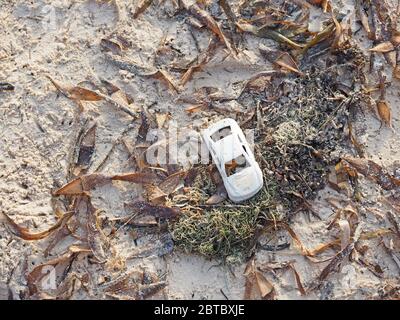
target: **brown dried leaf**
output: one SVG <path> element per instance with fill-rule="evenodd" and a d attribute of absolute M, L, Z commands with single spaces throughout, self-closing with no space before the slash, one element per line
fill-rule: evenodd
<path fill-rule="evenodd" d="M 46 76 L 59 91 L 64 95 L 70 99 L 78 101 L 98 101 L 103 100 L 103 97 L 91 90 L 83 88 L 79 86 L 70 86 L 61 84 L 52 79 L 50 76 Z"/>
<path fill-rule="evenodd" d="M 77 177 L 82 171 L 86 171 L 90 165 L 93 154 L 95 150 L 96 127 L 95 123 L 84 135 L 80 143 L 79 151 L 76 166 L 77 166 L 74 171 L 74 173 Z"/>
<path fill-rule="evenodd" d="M 302 283 L 301 278 L 297 271 L 293 265 L 294 264 L 290 263 L 289 266 L 292 271 L 293 271 L 295 278 L 298 289 L 301 295 L 306 295 L 306 292 Z"/>
<path fill-rule="evenodd" d="M 400 66 L 398 63 L 395 68 L 393 70 L 393 77 L 397 79 L 400 79 Z"/>
<path fill-rule="evenodd" d="M 387 126 L 391 128 L 392 126 L 392 122 L 391 109 L 388 103 L 384 100 L 381 100 L 377 101 L 377 108 L 378 114 L 380 118 Z"/>
<path fill-rule="evenodd" d="M 129 173 L 117 175 L 112 176 L 111 179 L 113 180 L 126 181 L 141 184 L 150 184 L 159 182 L 159 178 L 156 174 L 152 173 L 145 173 L 135 172 L 133 173 Z"/>
<path fill-rule="evenodd" d="M 5 213 L 1 213 L 0 216 L 3 217 L 0 221 L 6 222 L 6 225 L 12 234 L 25 240 L 39 240 L 48 237 L 52 233 L 59 228 L 64 224 L 73 216 L 74 212 L 68 212 L 63 215 L 57 222 L 54 226 L 45 231 L 37 233 L 30 233 L 28 229 L 24 227 L 20 226 L 16 223 Z"/>
<path fill-rule="evenodd" d="M 254 257 L 247 265 L 243 275 L 246 277 L 245 290 L 244 299 L 248 300 L 252 298 L 252 296 L 254 289 L 257 289 L 257 294 L 263 299 L 267 298 L 272 292 L 273 294 L 274 289 L 273 285 L 269 282 L 261 272 L 257 270 L 255 266 L 255 262 Z"/>
<path fill-rule="evenodd" d="M 177 93 L 179 93 L 179 89 L 172 79 L 172 77 L 165 71 L 161 70 L 157 70 L 154 74 L 151 74 L 151 77 L 161 81 L 162 82 L 163 82 L 167 85 L 169 89 Z"/>
<path fill-rule="evenodd" d="M 176 217 L 180 212 L 179 209 L 170 207 L 153 205 L 144 201 L 137 201 L 133 203 L 128 206 L 130 207 L 140 214 L 146 214 L 151 215 L 157 218 L 166 218 L 164 219 L 172 218 Z"/>
<path fill-rule="evenodd" d="M 137 7 L 133 15 L 134 20 L 135 19 L 141 14 L 152 4 L 153 0 L 141 0 L 137 6 Z"/>
<path fill-rule="evenodd" d="M 170 175 L 163 181 L 159 184 L 159 187 L 161 191 L 168 195 L 173 194 L 171 193 L 175 192 L 179 185 L 183 183 L 183 180 L 186 174 L 186 171 L 179 171 Z"/>
<path fill-rule="evenodd" d="M 303 245 L 301 241 L 297 235 L 290 226 L 283 222 L 282 222 L 278 225 L 285 229 L 289 233 L 297 247 L 299 248 L 301 253 L 305 256 L 312 256 L 310 251 Z"/>
<path fill-rule="evenodd" d="M 262 298 L 265 299 L 274 289 L 273 285 L 266 279 L 262 273 L 257 270 L 255 272 L 255 280 L 258 289 Z"/>
<path fill-rule="evenodd" d="M 303 72 L 299 71 L 297 64 L 294 60 L 287 52 L 283 53 L 276 59 L 274 63 L 279 66 L 292 72 L 294 72 L 300 75 L 302 75 L 302 73 Z"/>
<path fill-rule="evenodd" d="M 97 186 L 101 186 L 111 182 L 114 177 L 109 177 L 102 174 L 88 174 L 90 175 L 85 175 L 77 178 L 68 183 L 64 186 L 54 192 L 54 195 L 58 196 L 59 195 L 81 195 Z M 114 179 L 117 180 L 119 179 Z"/>
<path fill-rule="evenodd" d="M 154 185 L 146 185 L 145 187 L 147 195 L 149 202 L 156 205 L 165 204 L 166 198 L 167 198 L 167 194 L 161 190 L 158 186 Z"/>
<path fill-rule="evenodd" d="M 220 28 L 218 24 L 210 14 L 206 11 L 202 9 L 196 4 L 188 5 L 184 3 L 184 5 L 190 14 L 191 14 L 197 19 L 206 25 L 208 29 L 218 37 L 222 43 L 224 43 L 226 47 L 230 50 L 232 50 L 232 46 L 231 45 Z"/>
<path fill-rule="evenodd" d="M 101 229 L 98 217 L 98 211 L 93 206 L 89 197 L 82 197 L 81 201 L 85 202 L 85 208 L 79 207 L 86 210 L 87 232 L 87 242 L 90 248 L 93 255 L 100 264 L 106 262 L 106 255 L 103 246 L 104 240 L 105 242 L 105 237 L 101 230 Z"/>
<path fill-rule="evenodd" d="M 75 258 L 77 254 L 75 253 L 67 252 L 61 256 L 46 262 L 35 267 L 27 276 L 27 286 L 29 290 L 29 295 L 31 296 L 38 293 L 40 288 L 38 282 L 47 276 L 52 270 L 47 270 L 47 273 L 43 272 L 45 267 L 51 267 L 56 268 L 59 264 L 60 266 L 64 265 L 64 269 L 63 274 L 65 271 Z"/>
<path fill-rule="evenodd" d="M 121 55 L 122 51 L 122 47 L 117 43 L 108 39 L 103 38 L 100 42 L 100 46 L 103 50 L 107 51 L 111 51 L 114 54 Z"/>
<path fill-rule="evenodd" d="M 393 44 L 389 41 L 381 43 L 370 49 L 369 50 L 369 51 L 374 52 L 379 52 L 384 53 L 389 52 L 394 50 L 394 48 Z"/>
<path fill-rule="evenodd" d="M 374 33 L 373 33 L 369 24 L 369 20 L 364 10 L 361 6 L 360 1 L 362 0 L 356 0 L 356 6 L 357 14 L 361 22 L 361 23 L 367 34 L 369 39 L 371 40 L 375 40 L 375 38 Z"/>
<path fill-rule="evenodd" d="M 76 86 L 74 87 L 67 88 L 67 91 L 72 99 L 80 101 L 99 101 L 104 99 L 95 92 L 91 90 L 83 88 L 83 87 Z"/>
<path fill-rule="evenodd" d="M 354 233 L 353 240 L 342 250 L 335 255 L 330 262 L 322 271 L 318 278 L 319 281 L 322 281 L 326 279 L 330 273 L 337 269 L 339 265 L 345 258 L 349 257 L 355 246 L 355 244 L 358 240 L 360 236 L 361 232 L 361 228 L 359 226 Z"/>
<path fill-rule="evenodd" d="M 363 175 L 379 184 L 383 189 L 387 190 L 391 190 L 396 188 L 400 186 L 400 179 L 386 172 L 386 170 L 382 167 L 371 160 L 349 157 L 344 157 L 343 160 L 347 162 L 356 170 Z"/>

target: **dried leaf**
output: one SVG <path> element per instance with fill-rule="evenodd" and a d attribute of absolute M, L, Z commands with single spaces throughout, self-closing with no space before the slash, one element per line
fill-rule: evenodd
<path fill-rule="evenodd" d="M 77 168 L 75 168 L 74 173 L 77 177 L 82 171 L 86 171 L 89 167 L 91 163 L 92 157 L 94 153 L 95 149 L 96 128 L 96 124 L 94 124 L 84 135 L 80 143 L 79 151 L 78 156 L 77 162 L 76 164 Z"/>
<path fill-rule="evenodd" d="M 103 242 L 105 241 L 105 237 L 101 230 L 99 223 L 98 216 L 98 211 L 93 206 L 89 197 L 82 197 L 81 199 L 84 203 L 84 208 L 79 207 L 86 211 L 87 231 L 87 242 L 92 252 L 98 263 L 102 263 L 106 262 L 106 257 L 105 252 L 103 246 Z"/>
<path fill-rule="evenodd" d="M 12 85 L 13 84 L 7 83 L 0 82 L 0 92 L 7 91 L 12 91 L 16 88 Z"/>
<path fill-rule="evenodd" d="M 29 295 L 31 296 L 39 292 L 39 286 L 38 282 L 42 280 L 53 270 L 49 268 L 45 273 L 44 268 L 48 267 L 52 267 L 55 269 L 59 264 L 60 266 L 64 265 L 64 269 L 63 274 L 67 268 L 72 262 L 75 258 L 77 254 L 72 253 L 68 252 L 61 256 L 46 262 L 35 267 L 27 276 L 27 286 L 29 290 Z"/>
<path fill-rule="evenodd" d="M 301 278 L 297 271 L 293 265 L 294 264 L 290 263 L 289 266 L 292 271 L 293 271 L 295 278 L 298 289 L 301 295 L 306 295 L 306 292 L 302 283 Z"/>
<path fill-rule="evenodd" d="M 342 235 L 341 238 L 341 250 L 343 250 L 347 247 L 350 242 L 350 238 L 351 234 L 350 225 L 348 221 L 346 220 L 340 220 L 339 219 L 338 224 L 341 230 Z"/>
<path fill-rule="evenodd" d="M 101 39 L 100 44 L 101 48 L 106 51 L 110 51 L 114 54 L 121 55 L 122 53 L 122 47 L 117 43 L 108 39 L 103 39 L 105 38 Z"/>
<path fill-rule="evenodd" d="M 303 48 L 304 46 L 293 41 L 276 31 L 271 29 L 269 25 L 266 25 L 261 27 L 257 27 L 244 21 L 241 21 L 236 23 L 236 24 L 239 29 L 240 30 L 244 32 L 251 33 L 256 36 L 264 38 L 269 38 L 278 42 L 281 43 L 285 44 L 295 49 L 299 50 Z"/>
<path fill-rule="evenodd" d="M 113 180 L 126 181 L 141 184 L 147 184 L 156 183 L 160 180 L 159 179 L 157 175 L 152 173 L 145 173 L 136 172 L 132 173 L 129 173 L 125 174 L 115 175 L 110 178 Z"/>
<path fill-rule="evenodd" d="M 379 52 L 384 53 L 389 52 L 394 50 L 394 48 L 393 44 L 389 41 L 381 43 L 370 49 L 369 50 L 369 51 L 374 52 Z"/>
<path fill-rule="evenodd" d="M 153 205 L 144 201 L 137 201 L 133 203 L 128 206 L 130 207 L 140 214 L 146 214 L 151 215 L 157 218 L 161 218 L 165 219 L 172 218 L 176 217 L 180 212 L 177 208 L 169 208 L 171 207 Z"/>
<path fill-rule="evenodd" d="M 81 195 L 95 187 L 99 187 L 108 183 L 110 183 L 112 178 L 101 174 L 88 174 L 90 175 L 85 175 L 77 178 L 68 183 L 64 186 L 54 192 L 54 195 L 58 196 L 59 195 Z"/>
<path fill-rule="evenodd" d="M 353 238 L 353 240 L 342 250 L 334 256 L 330 262 L 322 271 L 318 278 L 319 282 L 325 280 L 330 273 L 334 271 L 345 258 L 349 257 L 355 246 L 355 244 L 358 240 L 360 236 L 361 232 L 361 229 L 362 228 L 358 227 L 355 232 Z"/>
<path fill-rule="evenodd" d="M 361 23 L 367 34 L 369 39 L 371 40 L 375 40 L 375 38 L 374 33 L 373 33 L 369 24 L 369 20 L 364 10 L 361 6 L 360 1 L 362 0 L 356 0 L 356 6 L 357 14 Z"/>
<path fill-rule="evenodd" d="M 56 224 L 47 230 L 42 232 L 36 233 L 30 233 L 28 229 L 17 224 L 5 213 L 1 213 L 0 215 L 2 218 L 0 221 L 6 222 L 6 225 L 12 234 L 25 240 L 39 240 L 47 237 L 53 232 L 59 228 L 65 223 L 73 216 L 74 212 L 68 212 L 63 215 L 63 217 L 58 220 Z"/>
<path fill-rule="evenodd" d="M 391 128 L 392 126 L 392 122 L 391 109 L 389 105 L 386 101 L 382 100 L 378 100 L 380 101 L 377 101 L 377 108 L 378 114 L 380 118 L 387 126 Z"/>
<path fill-rule="evenodd" d="M 164 125 L 169 118 L 170 120 L 170 114 L 168 113 L 157 113 L 156 116 L 156 120 L 158 128 L 162 129 Z"/>
<path fill-rule="evenodd" d="M 293 58 L 287 53 L 282 53 L 277 59 L 274 63 L 292 72 L 294 72 L 300 75 L 302 75 L 302 74 L 301 70 L 300 72 L 297 65 Z"/>
<path fill-rule="evenodd" d="M 179 185 L 183 183 L 183 180 L 186 174 L 186 171 L 179 171 L 175 173 L 170 175 L 163 181 L 159 184 L 159 187 L 161 191 L 168 195 L 169 195 L 176 191 L 176 190 L 179 186 Z"/>
<path fill-rule="evenodd" d="M 195 3 L 190 5 L 186 4 L 185 4 L 184 0 L 183 3 L 186 9 L 191 14 L 197 19 L 206 25 L 208 29 L 218 37 L 222 43 L 224 43 L 226 47 L 230 50 L 233 49 L 231 45 L 220 28 L 218 24 L 210 14 L 206 11 L 202 9 L 196 4 Z"/>
<path fill-rule="evenodd" d="M 305 256 L 312 256 L 310 252 L 302 243 L 297 235 L 290 226 L 285 223 L 282 222 L 278 225 L 282 227 L 286 230 L 287 230 L 290 235 L 298 248 L 300 249 L 301 253 Z"/>
<path fill-rule="evenodd" d="M 273 285 L 265 278 L 261 272 L 257 271 L 255 271 L 255 280 L 257 285 L 258 291 L 259 289 L 260 294 L 263 299 L 267 297 L 274 289 Z"/>
<path fill-rule="evenodd" d="M 391 190 L 396 188 L 400 186 L 400 179 L 391 174 L 387 173 L 385 169 L 371 160 L 349 157 L 345 157 L 342 159 L 346 162 L 360 173 L 379 184 L 383 189 L 387 190 Z"/>
<path fill-rule="evenodd" d="M 147 195 L 147 198 L 151 204 L 159 205 L 161 204 L 165 204 L 166 198 L 167 198 L 167 194 L 161 190 L 158 186 L 152 185 L 146 185 L 145 187 Z"/>
<path fill-rule="evenodd" d="M 392 32 L 391 41 L 395 46 L 398 46 L 400 43 L 400 32 L 396 30 L 395 30 Z"/>
<path fill-rule="evenodd" d="M 268 281 L 260 271 L 256 270 L 254 257 L 247 265 L 243 275 L 246 277 L 245 290 L 244 299 L 248 300 L 252 298 L 252 294 L 255 287 L 259 296 L 263 299 L 267 298 L 272 292 L 273 294 L 274 289 L 273 285 Z"/>
<path fill-rule="evenodd" d="M 76 86 L 74 87 L 67 88 L 67 91 L 72 99 L 80 101 L 99 101 L 104 99 L 95 92 L 91 90 Z"/>
<path fill-rule="evenodd" d="M 181 78 L 181 85 L 183 86 L 192 78 L 194 73 L 197 72 L 201 71 L 204 67 L 212 58 L 215 53 L 218 46 L 218 39 L 214 37 L 214 38 L 210 39 L 207 49 L 198 56 L 197 60 L 197 64 L 190 66 Z"/>
<path fill-rule="evenodd" d="M 103 100 L 103 97 L 102 97 L 97 93 L 91 90 L 87 89 L 77 86 L 70 86 L 61 84 L 52 79 L 50 76 L 46 76 L 59 91 L 64 95 L 70 99 L 78 101 L 98 101 Z"/>
<path fill-rule="evenodd" d="M 135 19 L 141 14 L 152 4 L 153 0 L 141 0 L 137 6 L 137 7 L 133 15 L 134 20 Z"/>

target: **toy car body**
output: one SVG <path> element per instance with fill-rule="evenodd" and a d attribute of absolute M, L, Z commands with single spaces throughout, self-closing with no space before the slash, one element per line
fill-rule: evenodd
<path fill-rule="evenodd" d="M 263 187 L 263 176 L 260 168 L 241 129 L 235 120 L 227 118 L 213 124 L 202 132 L 203 139 L 207 147 L 211 154 L 213 160 L 216 165 L 223 180 L 229 198 L 234 202 L 241 202 L 250 198 L 256 194 Z"/>

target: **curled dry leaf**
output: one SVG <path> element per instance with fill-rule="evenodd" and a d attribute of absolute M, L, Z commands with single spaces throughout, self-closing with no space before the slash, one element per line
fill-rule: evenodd
<path fill-rule="evenodd" d="M 339 265 L 345 258 L 349 257 L 355 246 L 355 243 L 358 241 L 361 234 L 361 229 L 359 225 L 354 233 L 354 235 L 352 241 L 342 250 L 333 257 L 329 263 L 322 271 L 318 278 L 319 281 L 322 281 L 326 279 L 330 273 L 337 269 Z"/>
<path fill-rule="evenodd" d="M 302 75 L 302 74 L 299 70 L 297 64 L 290 54 L 286 52 L 275 50 L 268 48 L 267 46 L 261 45 L 259 49 L 261 54 L 270 62 L 281 68 L 285 71 L 295 72 L 296 73 L 300 75 Z"/>
<path fill-rule="evenodd" d="M 111 177 L 106 176 L 102 174 L 92 174 L 88 175 L 84 175 L 73 180 L 54 192 L 54 195 L 58 196 L 59 195 L 81 195 L 97 186 L 98 187 L 106 184 L 111 182 Z"/>
<path fill-rule="evenodd" d="M 247 265 L 243 275 L 246 277 L 244 300 L 248 300 L 252 298 L 254 291 L 256 288 L 257 295 L 263 299 L 266 299 L 274 290 L 273 285 L 265 277 L 260 271 L 256 269 L 255 262 L 253 258 Z"/>
<path fill-rule="evenodd" d="M 132 173 L 129 173 L 117 175 L 112 176 L 111 179 L 114 180 L 124 181 L 131 182 L 139 184 L 148 184 L 155 183 L 159 182 L 159 178 L 156 174 L 152 173 L 147 173 L 136 172 Z"/>
<path fill-rule="evenodd" d="M 73 100 L 80 101 L 99 101 L 103 100 L 103 97 L 102 97 L 97 93 L 91 90 L 78 86 L 72 86 L 61 84 L 52 79 L 50 76 L 46 76 L 58 90 L 64 95 L 69 98 Z"/>
<path fill-rule="evenodd" d="M 128 173 L 110 176 L 105 175 L 96 173 L 82 176 L 75 179 L 68 183 L 64 186 L 54 192 L 54 195 L 82 195 L 86 193 L 95 187 L 99 187 L 109 183 L 114 180 L 131 182 L 141 184 L 148 184 L 155 183 L 159 181 L 158 175 L 151 173 L 147 173 L 135 172 L 133 173 Z"/>
<path fill-rule="evenodd" d="M 391 109 L 388 103 L 384 100 L 380 100 L 378 101 L 377 102 L 377 108 L 378 114 L 382 122 L 386 124 L 387 126 L 391 128 L 392 126 L 392 122 Z"/>
<path fill-rule="evenodd" d="M 392 51 L 395 49 L 392 43 L 393 42 L 388 41 L 386 42 L 381 43 L 370 49 L 368 50 L 372 52 L 377 52 L 384 53 Z"/>
<path fill-rule="evenodd" d="M 43 282 L 44 278 L 48 276 L 52 278 L 51 272 L 55 272 L 54 276 L 57 278 L 60 277 L 61 281 L 66 277 L 72 263 L 79 254 L 88 252 L 86 248 L 79 248 L 82 250 L 77 250 L 78 248 L 77 246 L 75 252 L 68 251 L 59 257 L 48 261 L 35 267 L 26 277 L 27 281 L 27 286 L 29 291 L 29 295 L 31 296 L 39 293 L 41 288 L 39 282 Z M 57 271 L 57 268 L 62 269 Z"/>
<path fill-rule="evenodd" d="M 174 193 L 179 186 L 179 185 L 183 184 L 183 180 L 186 175 L 186 171 L 179 171 L 170 175 L 163 181 L 158 185 L 161 191 L 168 195 Z"/>
<path fill-rule="evenodd" d="M 320 6 L 323 10 L 324 12 L 325 13 L 332 10 L 332 6 L 331 5 L 330 0 L 308 0 L 308 2 L 314 5 Z"/>
<path fill-rule="evenodd" d="M 122 47 L 117 43 L 108 39 L 103 39 L 105 38 L 101 39 L 100 44 L 101 48 L 106 51 L 110 51 L 114 54 L 121 55 L 122 51 Z"/>
<path fill-rule="evenodd" d="M 293 271 L 295 278 L 298 289 L 301 295 L 306 295 L 306 291 L 302 283 L 301 278 L 299 274 L 292 263 L 290 263 L 289 266 L 292 271 Z"/>
<path fill-rule="evenodd" d="M 400 179 L 393 175 L 388 173 L 385 168 L 384 168 L 371 160 L 349 157 L 344 157 L 342 162 L 347 162 L 353 169 L 379 184 L 383 189 L 387 190 L 391 190 L 396 188 L 400 186 Z"/>
<path fill-rule="evenodd" d="M 95 149 L 96 127 L 95 123 L 83 136 L 79 148 L 78 157 L 74 171 L 75 176 L 78 176 L 81 172 L 85 172 L 89 168 Z"/>
<path fill-rule="evenodd" d="M 283 222 L 279 223 L 279 226 L 286 230 L 289 233 L 297 247 L 299 248 L 301 253 L 305 256 L 312 256 L 312 254 L 302 243 L 300 239 L 297 235 L 289 225 Z"/>
<path fill-rule="evenodd" d="M 361 5 L 362 0 L 356 0 L 356 12 L 359 19 L 370 40 L 375 40 L 375 36 L 370 26 L 368 17 Z"/>
<path fill-rule="evenodd" d="M 0 214 L 0 217 L 2 217 L 1 221 L 5 222 L 6 225 L 11 232 L 14 235 L 25 240 L 39 240 L 48 237 L 52 233 L 59 228 L 64 224 L 73 216 L 74 212 L 68 212 L 63 215 L 57 222 L 54 226 L 45 231 L 37 233 L 31 233 L 27 228 L 20 226 L 11 219 L 7 214 L 3 213 Z"/>
<path fill-rule="evenodd" d="M 161 190 L 158 186 L 154 185 L 146 185 L 145 188 L 147 194 L 147 198 L 150 203 L 156 205 L 158 205 L 165 204 L 167 196 L 167 194 Z"/>

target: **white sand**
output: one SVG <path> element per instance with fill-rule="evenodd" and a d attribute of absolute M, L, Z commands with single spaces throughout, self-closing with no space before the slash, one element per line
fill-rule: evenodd
<path fill-rule="evenodd" d="M 15 93 L 0 93 L 0 208 L 18 222 L 36 231 L 44 230 L 56 221 L 51 202 L 51 191 L 66 183 L 67 164 L 80 124 L 74 118 L 78 108 L 74 102 L 58 95 L 54 87 L 46 78 L 46 74 L 59 81 L 73 84 L 97 78 L 104 78 L 119 86 L 133 97 L 137 105 L 143 105 L 154 111 L 171 112 L 172 118 L 183 127 L 192 121 L 184 111 L 184 105 L 174 102 L 177 96 L 168 91 L 163 84 L 155 80 L 136 77 L 107 63 L 99 47 L 100 39 L 114 33 L 123 36 L 133 44 L 124 54 L 145 65 L 152 65 L 154 55 L 164 35 L 180 53 L 177 61 L 191 61 L 198 53 L 186 23 L 166 16 L 172 9 L 171 2 L 155 0 L 155 4 L 137 19 L 132 19 L 136 1 L 39 1 L 31 2 L 17 0 L 0 2 L 0 80 L 15 84 Z M 150 258 L 127 261 L 126 269 L 139 266 L 166 273 L 168 284 L 163 296 L 172 299 L 209 299 L 224 298 L 220 289 L 231 299 L 243 298 L 244 288 L 243 266 L 234 267 L 235 278 L 226 267 L 220 266 L 218 261 L 209 261 L 201 257 L 175 252 L 165 258 Z M 303 298 L 298 292 L 293 274 L 289 271 L 265 274 L 275 287 L 277 299 L 355 299 L 377 296 L 377 288 L 387 279 L 398 277 L 400 269 L 378 244 L 378 240 L 364 241 L 370 247 L 365 258 L 372 263 L 379 263 L 383 270 L 383 279 L 378 278 L 365 268 L 354 262 L 346 262 L 339 272 L 330 275 L 322 288 Z M 366 111 L 365 118 L 360 114 L 355 133 L 366 145 L 367 157 L 386 167 L 400 162 L 400 134 L 399 82 L 395 80 L 387 92 L 392 107 L 394 131 L 381 126 L 378 119 Z M 221 63 L 219 54 L 203 72 L 196 74 L 183 93 L 189 93 L 204 85 L 221 88 L 227 94 L 234 92 L 234 83 L 248 78 L 256 72 L 271 69 L 254 49 L 259 43 L 274 44 L 271 40 L 247 37 L 247 57 L 238 63 L 230 58 Z M 9 284 L 14 298 L 18 299 L 20 290 L 25 289 L 24 261 L 28 261 L 28 269 L 45 260 L 41 253 L 47 241 L 29 242 L 14 238 L 1 224 L 0 229 L 0 299 L 8 296 L 7 282 L 13 269 L 17 266 Z M 114 141 L 131 122 L 131 118 L 107 103 L 84 103 L 85 111 L 80 117 L 93 119 L 97 124 L 94 168 L 102 160 Z M 310 221 L 302 214 L 298 214 L 292 226 L 308 249 L 333 239 L 339 231 L 326 229 L 333 212 L 325 197 L 346 199 L 331 189 L 325 189 L 313 205 L 323 219 Z M 141 190 L 132 184 L 118 183 L 94 191 L 94 205 L 104 210 L 104 216 L 112 217 L 128 215 L 123 204 L 135 199 Z M 257 262 L 296 260 L 295 266 L 305 285 L 310 284 L 319 274 L 326 263 L 317 264 L 307 261 L 293 245 L 288 249 L 275 253 L 260 250 L 256 256 Z M 127 160 L 127 150 L 119 144 L 104 168 L 105 172 L 127 172 L 133 168 Z M 372 212 L 362 211 L 359 216 L 366 231 L 391 226 L 385 219 L 378 219 Z M 362 179 L 362 188 L 370 206 L 385 210 L 378 199 L 380 190 L 374 185 Z M 111 242 L 122 257 L 128 255 L 134 246 L 133 238 L 122 233 Z M 207 31 L 196 34 L 202 49 L 207 46 L 208 36 Z M 46 22 L 48 9 L 54 10 L 56 19 Z M 133 143 L 137 131 L 133 130 L 126 139 Z M 81 292 L 73 298 L 86 298 L 85 292 Z M 365 39 L 362 44 L 368 49 L 372 44 Z M 328 251 L 325 256 L 332 256 L 335 251 Z M 198 114 L 194 118 L 204 118 L 205 114 Z M 91 271 L 96 272 L 99 267 L 91 266 Z M 52 254 L 63 251 L 57 247 Z M 153 241 L 155 236 L 143 241 Z M 123 268 L 114 274 L 124 272 Z"/>

